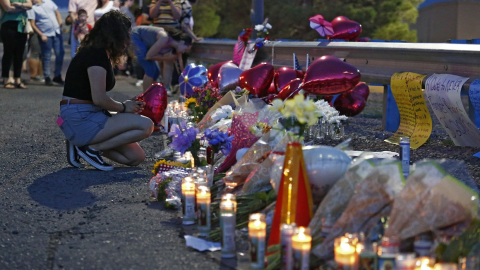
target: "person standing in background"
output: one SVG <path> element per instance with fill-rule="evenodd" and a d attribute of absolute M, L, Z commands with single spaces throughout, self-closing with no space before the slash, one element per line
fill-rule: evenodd
<path fill-rule="evenodd" d="M 83 9 L 87 11 L 87 23 L 93 27 L 95 22 L 94 17 L 94 13 L 98 3 L 94 0 L 69 0 L 68 12 L 73 24 L 76 24 L 78 16 L 77 13 L 79 10 Z M 75 56 L 77 49 L 80 45 L 74 36 L 73 30 L 71 32 L 71 55 L 72 59 Z"/>
<path fill-rule="evenodd" d="M 182 12 L 181 18 L 180 19 L 181 29 L 185 32 L 191 37 L 194 42 L 198 42 L 204 39 L 200 37 L 197 37 L 193 31 L 193 27 L 194 23 L 192 12 L 192 5 L 198 4 L 199 0 L 181 0 Z"/>
<path fill-rule="evenodd" d="M 173 28 L 179 30 L 181 29 L 179 21 L 181 17 L 182 13 L 182 9 L 180 0 L 153 0 L 150 6 L 150 17 L 153 18 L 153 25 L 167 29 L 168 27 Z M 173 58 L 170 60 L 157 61 L 161 71 L 162 77 L 162 81 L 167 90 L 167 95 L 172 95 L 171 85 L 173 74 L 174 69 L 177 58 Z M 164 58 L 169 60 L 169 57 Z"/>
<path fill-rule="evenodd" d="M 134 2 L 133 0 L 121 0 L 120 3 L 120 11 L 128 17 L 129 17 L 132 23 L 132 27 L 135 27 L 136 25 L 136 20 L 133 14 L 130 10 L 131 6 L 135 3 Z"/>
<path fill-rule="evenodd" d="M 119 8 L 114 5 L 114 1 L 108 0 L 97 0 L 97 7 L 95 11 L 94 10 L 95 21 L 99 21 L 97 20 L 104 14 L 112 10 L 119 10 L 117 9 Z"/>
<path fill-rule="evenodd" d="M 42 55 L 43 72 L 45 80 L 45 84 L 51 86 L 54 82 L 63 86 L 64 82 L 61 75 L 64 57 L 64 51 L 62 33 L 61 29 L 62 23 L 62 18 L 55 3 L 51 0 L 33 0 L 34 4 L 31 10 L 27 11 L 32 19 L 30 21 L 35 32 L 40 39 L 40 44 Z M 50 76 L 51 71 L 50 68 L 50 62 L 53 48 L 55 55 L 55 67 L 53 81 Z"/>
<path fill-rule="evenodd" d="M 45 82 L 43 76 L 43 72 L 41 58 L 41 51 L 38 34 L 35 32 L 29 35 L 28 40 L 28 49 L 29 55 L 27 52 L 28 57 L 27 61 L 30 74 L 30 80 L 36 82 Z M 34 19 L 28 11 L 27 13 L 28 20 Z"/>
<path fill-rule="evenodd" d="M 21 82 L 21 75 L 24 52 L 28 34 L 24 33 L 27 21 L 28 20 L 26 11 L 32 8 L 32 4 L 30 0 L 0 0 L 0 10 L 2 15 L 0 33 L 4 48 L 4 53 L 2 59 L 2 73 L 4 88 L 10 89 L 17 88 L 26 89 L 27 87 Z M 14 85 L 8 82 L 10 66 L 12 65 L 13 61 L 14 77 Z"/>

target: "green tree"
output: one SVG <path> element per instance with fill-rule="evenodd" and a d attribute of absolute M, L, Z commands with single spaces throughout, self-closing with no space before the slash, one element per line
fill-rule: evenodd
<path fill-rule="evenodd" d="M 221 18 L 218 14 L 219 10 L 218 6 L 215 5 L 215 1 L 209 0 L 203 0 L 198 4 L 193 6 L 194 23 L 194 31 L 198 36 L 205 37 L 212 37 L 217 34 L 220 23 Z"/>

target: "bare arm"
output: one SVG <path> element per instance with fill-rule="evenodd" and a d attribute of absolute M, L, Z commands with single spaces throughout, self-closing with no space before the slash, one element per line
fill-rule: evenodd
<path fill-rule="evenodd" d="M 172 11 L 173 17 L 177 20 L 181 19 L 182 11 L 181 7 L 177 7 L 176 4 L 175 6 L 172 0 L 168 0 L 169 3 Z"/>
<path fill-rule="evenodd" d="M 60 12 L 57 10 L 55 10 L 56 18 L 60 27 L 62 27 L 62 18 Z"/>
<path fill-rule="evenodd" d="M 31 20 L 30 21 L 31 25 L 35 33 L 36 32 L 42 40 L 44 42 L 46 42 L 48 37 L 44 36 L 43 32 L 41 32 L 41 30 L 37 27 L 34 19 L 33 19 Z"/>
<path fill-rule="evenodd" d="M 76 22 L 77 16 L 78 15 L 74 12 L 69 12 L 69 14 L 72 20 L 72 24 Z"/>
<path fill-rule="evenodd" d="M 92 66 L 87 69 L 91 88 L 92 99 L 95 105 L 107 110 L 110 111 L 123 112 L 125 104 L 125 112 L 136 113 L 140 112 L 143 108 L 143 102 L 137 101 L 128 100 L 122 103 L 114 100 L 106 95 L 106 78 L 107 74 L 106 70 L 102 67 L 98 66 Z"/>
<path fill-rule="evenodd" d="M 156 57 L 157 57 L 159 53 L 165 46 L 168 43 L 169 39 L 169 38 L 166 32 L 164 31 L 159 30 L 157 40 L 148 51 L 145 58 L 147 59 L 145 60 L 157 60 L 153 58 Z M 164 60 L 166 59 L 161 59 Z"/>
<path fill-rule="evenodd" d="M 5 12 L 10 13 L 16 13 L 23 12 L 26 10 L 27 10 L 27 6 L 23 7 L 25 3 L 19 3 L 17 2 L 12 4 L 10 1 L 11 0 L 0 0 L 0 4 L 5 11 Z M 28 8 L 29 10 L 31 7 L 31 1 L 30 3 L 30 8 Z"/>
<path fill-rule="evenodd" d="M 149 12 L 151 14 L 149 14 L 151 18 L 154 18 L 158 17 L 159 11 L 160 6 L 162 2 L 162 0 L 158 0 L 156 4 L 151 6 Z"/>
<path fill-rule="evenodd" d="M 152 24 L 152 21 L 148 20 L 149 16 L 147 14 L 143 14 L 141 15 L 142 17 L 142 23 L 140 24 L 144 25 L 148 25 Z"/>
<path fill-rule="evenodd" d="M 197 37 L 190 27 L 190 26 L 182 22 L 181 25 L 182 28 L 192 39 L 193 40 L 197 42 L 203 40 L 203 38 L 201 38 Z"/>

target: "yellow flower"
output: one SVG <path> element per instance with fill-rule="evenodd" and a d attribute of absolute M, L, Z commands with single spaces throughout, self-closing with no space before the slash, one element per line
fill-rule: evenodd
<path fill-rule="evenodd" d="M 178 167 L 188 168 L 191 167 L 187 165 L 180 162 L 171 161 L 167 161 L 163 159 L 163 160 L 158 161 L 154 166 L 152 172 L 155 176 L 157 174 L 161 165 L 166 165 Z"/>
<path fill-rule="evenodd" d="M 280 99 L 274 99 L 271 104 L 272 106 L 269 107 L 270 111 L 277 112 L 275 111 L 279 111 L 279 113 L 284 106 L 284 104 L 282 100 Z"/>
<path fill-rule="evenodd" d="M 187 109 L 190 103 L 194 103 L 196 106 L 197 102 L 196 99 L 192 97 L 192 98 L 187 99 L 185 102 L 185 106 Z"/>

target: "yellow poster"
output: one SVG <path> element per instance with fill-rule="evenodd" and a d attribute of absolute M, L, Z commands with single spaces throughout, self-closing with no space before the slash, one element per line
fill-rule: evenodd
<path fill-rule="evenodd" d="M 400 113 L 400 124 L 398 129 L 393 136 L 385 140 L 386 141 L 395 144 L 399 144 L 400 137 L 410 137 L 410 146 L 412 149 L 416 149 L 425 143 L 430 136 L 432 129 L 432 120 L 422 93 L 422 80 L 427 76 L 414 73 L 406 72 L 404 73 L 395 73 L 391 79 L 391 89 Z"/>

